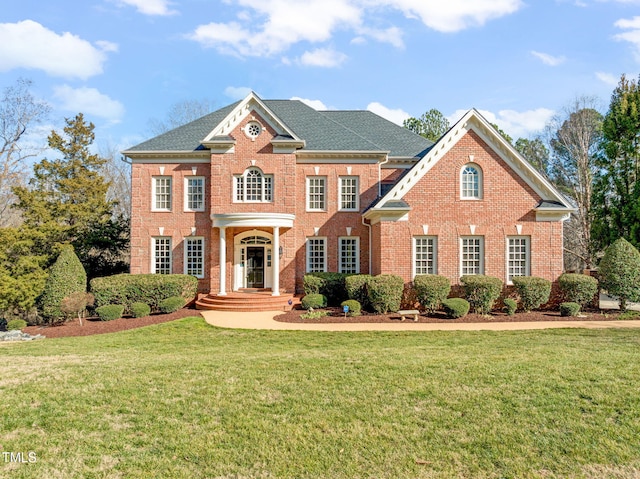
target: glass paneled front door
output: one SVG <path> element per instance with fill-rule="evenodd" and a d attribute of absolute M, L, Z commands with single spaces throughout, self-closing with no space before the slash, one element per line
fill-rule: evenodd
<path fill-rule="evenodd" d="M 265 247 L 254 247 L 248 246 L 246 249 L 246 284 L 248 288 L 264 288 L 264 255 Z"/>

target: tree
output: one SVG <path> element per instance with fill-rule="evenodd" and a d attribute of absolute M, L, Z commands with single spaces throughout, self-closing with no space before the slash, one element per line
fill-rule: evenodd
<path fill-rule="evenodd" d="M 204 99 L 202 100 L 186 100 L 175 103 L 171 106 L 165 118 L 161 120 L 152 118 L 149 122 L 151 134 L 155 135 L 159 135 L 166 132 L 186 124 L 212 112 L 215 105 L 213 101 Z"/>
<path fill-rule="evenodd" d="M 511 136 L 509 135 L 496 124 L 495 123 L 491 123 L 491 125 L 509 144 L 513 144 L 513 140 Z"/>
<path fill-rule="evenodd" d="M 625 311 L 627 306 L 627 301 L 640 301 L 640 252 L 630 243 L 623 238 L 619 238 L 605 250 L 604 255 L 599 265 L 600 286 L 610 294 L 618 298 L 620 310 Z"/>
<path fill-rule="evenodd" d="M 441 112 L 436 109 L 431 109 L 417 118 L 412 117 L 405 120 L 404 119 L 403 126 L 413 132 L 434 142 L 436 141 L 449 130 L 450 126 L 448 121 Z"/>
<path fill-rule="evenodd" d="M 114 202 L 114 215 L 129 219 L 131 210 L 131 164 L 123 160 L 121 155 L 115 147 L 111 145 L 102 145 L 99 149 L 100 156 L 106 160 L 104 165 L 100 171 L 101 175 L 105 178 L 109 185 L 107 192 L 107 200 Z"/>
<path fill-rule="evenodd" d="M 597 99 L 584 96 L 578 98 L 563 110 L 562 114 L 553 118 L 547 126 L 547 131 L 550 138 L 549 142 L 551 147 L 550 172 L 552 180 L 561 191 L 572 199 L 577 208 L 565 230 L 565 249 L 573 258 L 578 260 L 577 265 L 589 268 L 594 267 L 594 257 L 596 250 L 591 237 L 593 218 L 592 206 L 593 200 L 593 183 L 598 170 L 596 163 L 600 150 L 603 117 L 596 109 Z"/>
<path fill-rule="evenodd" d="M 634 81 L 630 81 L 623 75 L 612 95 L 610 106 L 602 125 L 602 153 L 599 157 L 596 165 L 598 169 L 593 200 L 594 212 L 594 220 L 592 231 L 594 240 L 599 248 L 604 248 L 619 238 L 625 238 L 636 246 L 640 246 L 640 149 L 640 85 Z"/>
<path fill-rule="evenodd" d="M 537 170 L 546 176 L 548 172 L 549 156 L 549 151 L 542 140 L 539 137 L 532 140 L 523 138 L 519 138 L 514 145 L 517 151 Z"/>
<path fill-rule="evenodd" d="M 72 243 L 81 261 L 90 273 L 91 277 L 124 268 L 119 254 L 128 244 L 128 221 L 114 215 L 115 201 L 106 199 L 109 184 L 100 173 L 107 160 L 89 151 L 94 138 L 93 123 L 86 123 L 82 113 L 71 119 L 67 119 L 63 134 L 52 131 L 48 138 L 49 147 L 61 153 L 61 158 L 54 160 L 44 159 L 34 166 L 34 172 L 28 187 L 15 187 L 13 191 L 19 199 L 15 206 L 21 211 L 24 221 L 24 230 L 32 240 L 37 253 L 48 257 L 50 265 L 58 252 L 61 244 Z"/>
<path fill-rule="evenodd" d="M 19 215 L 9 207 L 16 201 L 12 191 L 13 186 L 23 185 L 27 174 L 27 160 L 37 154 L 42 149 L 26 143 L 26 138 L 32 128 L 44 120 L 49 112 L 50 108 L 45 102 L 38 100 L 30 93 L 31 81 L 24 79 L 18 79 L 15 85 L 5 89 L 0 100 L 0 227 L 19 225 Z"/>

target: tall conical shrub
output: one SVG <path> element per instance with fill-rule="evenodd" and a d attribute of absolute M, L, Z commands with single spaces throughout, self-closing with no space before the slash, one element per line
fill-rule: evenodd
<path fill-rule="evenodd" d="M 640 253 L 633 245 L 623 238 L 620 238 L 607 248 L 602 259 L 599 264 L 599 270 L 600 286 L 609 294 L 618 298 L 620 309 L 624 311 L 627 306 L 627 301 L 640 301 Z"/>
<path fill-rule="evenodd" d="M 78 292 L 85 293 L 87 286 L 87 276 L 85 270 L 74 251 L 72 245 L 65 245 L 62 249 L 56 261 L 51 268 L 42 294 L 39 301 L 43 318 L 48 323 L 58 323 L 66 320 L 66 315 L 61 309 L 61 303 L 64 298 Z"/>

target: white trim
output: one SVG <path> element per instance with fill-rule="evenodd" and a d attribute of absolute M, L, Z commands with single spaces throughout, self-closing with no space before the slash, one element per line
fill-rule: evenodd
<path fill-rule="evenodd" d="M 479 239 L 479 256 L 479 272 L 473 274 L 485 275 L 485 237 L 481 235 L 466 235 L 459 238 L 459 276 L 461 277 L 470 273 L 463 273 L 463 244 L 464 240 L 471 239 Z"/>
<path fill-rule="evenodd" d="M 506 237 L 505 246 L 505 284 L 512 285 L 513 283 L 510 279 L 510 269 L 509 265 L 510 259 L 510 240 L 515 239 L 524 239 L 526 248 L 525 269 L 525 273 L 523 276 L 531 276 L 531 236 L 527 235 L 511 235 Z"/>
<path fill-rule="evenodd" d="M 338 239 L 338 249 L 337 253 L 338 261 L 338 272 L 344 273 L 342 259 L 342 241 L 345 240 L 351 241 L 355 241 L 355 272 L 352 272 L 352 274 L 360 274 L 360 236 L 339 236 Z"/>
<path fill-rule="evenodd" d="M 149 271 L 153 274 L 171 274 L 173 271 L 173 244 L 172 237 L 168 236 L 155 236 L 151 238 L 151 254 L 150 258 L 151 262 Z M 158 273 L 156 269 L 156 259 L 157 261 L 156 252 L 156 241 L 160 240 L 168 241 L 169 253 L 168 255 L 169 259 L 168 261 L 169 265 L 168 269 L 168 273 Z"/>
<path fill-rule="evenodd" d="M 201 279 L 205 277 L 205 259 L 206 251 L 205 238 L 201 236 L 188 236 L 183 239 L 183 250 L 184 259 L 183 263 L 184 275 L 192 275 L 197 278 Z M 189 273 L 188 268 L 188 254 L 187 243 L 193 241 L 200 241 L 202 247 L 201 266 L 202 274 L 195 274 Z"/>
<path fill-rule="evenodd" d="M 415 278 L 419 274 L 438 274 L 438 237 L 433 235 L 416 235 L 412 237 L 411 263 L 412 261 L 412 278 Z M 420 239 L 433 240 L 432 246 L 433 250 L 433 273 L 417 273 L 417 260 L 416 256 L 417 252 L 417 240 Z"/>
<path fill-rule="evenodd" d="M 252 160 L 252 166 L 247 168 L 242 174 L 233 175 L 232 180 L 232 203 L 273 203 L 274 199 L 274 188 L 275 183 L 273 174 L 264 174 L 262 169 L 254 165 L 255 160 Z M 260 200 L 246 200 L 247 190 L 247 175 L 252 171 L 257 171 L 261 178 L 261 187 Z M 241 177 L 243 181 L 242 199 L 238 199 L 238 181 Z M 267 179 L 270 183 L 269 195 L 271 199 L 265 199 L 267 195 L 267 187 L 266 189 Z"/>
<path fill-rule="evenodd" d="M 327 237 L 321 237 L 314 236 L 310 237 L 307 237 L 305 241 L 305 272 L 307 273 L 311 272 L 310 270 L 309 241 L 322 241 L 324 246 L 323 253 L 323 263 L 322 272 L 326 272 L 327 268 L 328 246 Z"/>
<path fill-rule="evenodd" d="M 141 155 L 140 157 L 135 157 L 133 158 L 127 155 L 127 157 L 131 159 L 131 164 L 208 164 L 211 162 L 210 153 L 207 149 L 207 154 L 206 158 L 177 158 L 173 156 L 165 158 L 158 158 L 155 156 L 161 156 L 163 152 L 151 152 L 147 154 L 148 156 Z"/>
<path fill-rule="evenodd" d="M 355 212 L 359 211 L 360 207 L 360 177 L 357 175 L 350 175 L 338 176 L 338 211 L 345 212 Z M 346 179 L 355 179 L 355 208 L 342 208 L 343 201 L 342 182 Z"/>
<path fill-rule="evenodd" d="M 206 189 L 206 180 L 204 176 L 197 175 L 191 176 L 184 176 L 184 181 L 183 202 L 184 200 L 183 208 L 185 212 L 201 212 L 205 211 L 206 195 L 205 191 Z M 198 208 L 189 208 L 189 180 L 202 180 L 202 206 Z"/>
<path fill-rule="evenodd" d="M 211 214 L 212 223 L 212 227 L 280 227 L 291 228 L 296 215 L 283 213 L 232 213 L 228 214 Z"/>
<path fill-rule="evenodd" d="M 327 203 L 328 197 L 328 180 L 327 176 L 323 175 L 307 175 L 305 181 L 305 211 L 310 212 L 326 212 L 328 207 Z M 323 191 L 322 196 L 323 208 L 310 208 L 310 179 L 319 179 L 323 180 Z"/>
<path fill-rule="evenodd" d="M 151 200 L 151 212 L 171 212 L 173 205 L 173 177 L 170 175 L 153 175 L 152 178 L 151 187 L 152 191 Z M 168 192 L 169 200 L 168 198 L 169 208 L 159 208 L 156 206 L 157 202 L 157 183 L 156 185 L 158 179 L 169 179 L 169 194 Z"/>
<path fill-rule="evenodd" d="M 484 184 L 484 177 L 482 168 L 476 163 L 470 162 L 465 164 L 460 168 L 459 179 L 459 196 L 461 200 L 468 201 L 477 201 L 483 199 Z M 471 168 L 475 170 L 477 174 L 478 188 L 478 196 L 464 196 L 464 174 L 467 168 Z"/>

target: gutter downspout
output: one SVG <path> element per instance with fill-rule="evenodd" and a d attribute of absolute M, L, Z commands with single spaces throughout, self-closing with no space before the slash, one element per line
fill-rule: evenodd
<path fill-rule="evenodd" d="M 372 231 L 371 229 L 372 225 L 365 223 L 365 219 L 362 215 L 361 220 L 362 224 L 368 228 L 369 257 L 369 274 L 372 275 Z M 377 197 L 378 199 L 382 197 L 381 190 L 381 169 L 382 165 L 387 164 L 389 160 L 388 153 L 382 162 L 378 162 L 378 193 Z"/>
<path fill-rule="evenodd" d="M 369 264 L 369 274 L 372 275 L 372 249 L 371 224 L 369 224 L 365 223 L 365 219 L 364 216 L 361 216 L 361 220 L 362 224 L 368 228 L 368 234 L 369 256 L 368 260 Z"/>

